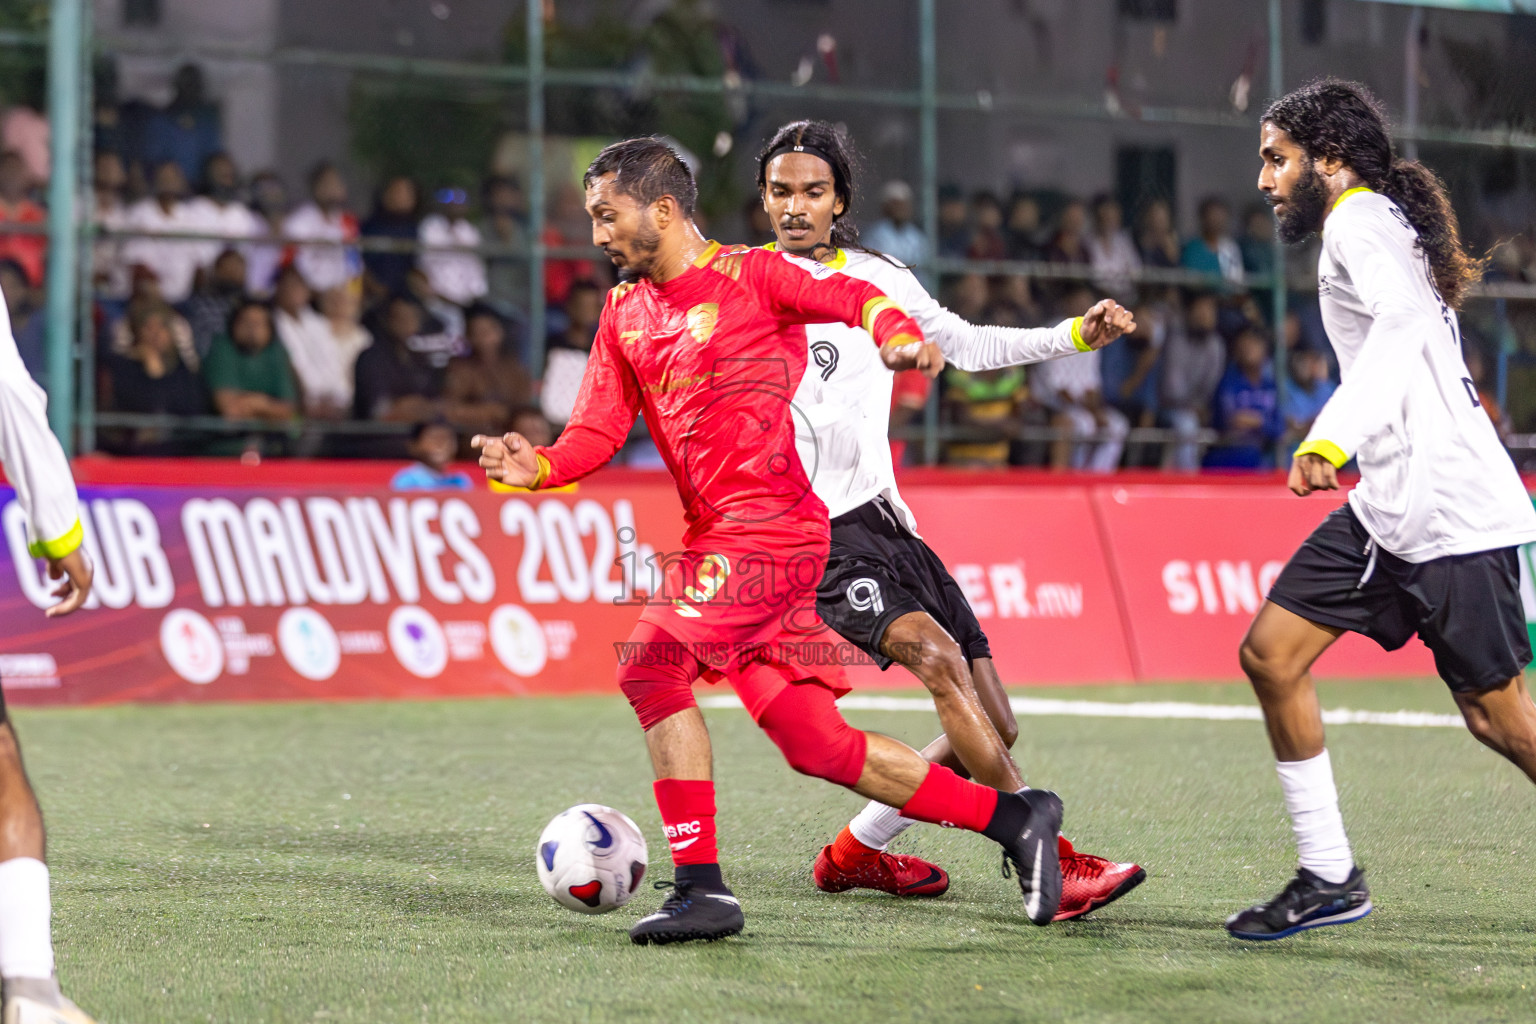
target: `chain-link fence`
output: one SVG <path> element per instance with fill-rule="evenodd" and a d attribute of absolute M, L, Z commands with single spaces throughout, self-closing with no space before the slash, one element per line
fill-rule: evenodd
<path fill-rule="evenodd" d="M 819 0 L 486 3 L 245 0 L 0 3 L 0 91 L 7 103 L 0 160 L 0 276 L 23 357 L 49 390 L 56 426 L 76 450 L 130 454 L 401 455 L 423 422 L 443 420 L 461 434 L 512 427 L 557 433 L 611 272 L 589 241 L 578 177 L 601 144 L 638 132 L 668 135 L 696 166 L 707 233 L 724 241 L 771 241 L 755 188 L 756 152 L 780 123 L 809 116 L 842 125 L 865 155 L 853 218 L 914 265 L 932 292 L 969 319 L 1020 327 L 1053 323 L 1087 296 L 1109 294 L 1136 308 L 1146 329 L 1098 368 L 1097 396 L 1057 392 L 1037 374 L 952 375 L 926 396 L 907 390 L 892 425 L 911 462 L 1096 465 L 1108 444 L 1124 446 L 1114 463 L 1190 468 L 1253 440 L 1223 421 L 1213 394 L 1170 400 L 1165 339 L 1207 328 L 1235 352 L 1255 332 L 1273 369 L 1255 375 L 1277 408 L 1302 417 L 1335 374 L 1315 307 L 1315 247 L 1283 250 L 1255 190 L 1258 110 L 1284 88 L 1325 72 L 1367 81 L 1397 115 L 1400 145 L 1448 179 L 1469 241 L 1491 255 L 1487 280 L 1462 312 L 1472 375 L 1515 450 L 1536 449 L 1536 137 L 1527 130 L 1536 17 L 1433 10 L 1361 0 L 1018 2 Z M 1262 436 L 1258 464 L 1281 458 L 1294 425 Z M 640 427 L 626 457 L 654 461 Z"/>

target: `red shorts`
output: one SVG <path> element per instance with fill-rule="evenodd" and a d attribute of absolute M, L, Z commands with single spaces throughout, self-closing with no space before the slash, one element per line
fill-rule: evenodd
<path fill-rule="evenodd" d="M 665 577 L 661 589 L 649 598 L 641 618 L 678 640 L 705 666 L 702 678 L 707 682 L 728 681 L 754 719 L 791 683 L 806 681 L 821 684 L 838 696 L 848 692 L 844 655 L 858 655 L 820 620 L 816 612 L 816 587 L 824 570 L 830 540 L 825 532 L 817 536 L 777 535 L 749 547 L 740 537 L 716 545 L 703 540 L 677 557 L 658 558 Z"/>

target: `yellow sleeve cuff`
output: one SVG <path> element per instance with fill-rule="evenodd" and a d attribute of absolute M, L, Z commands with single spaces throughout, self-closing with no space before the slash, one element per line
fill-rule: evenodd
<path fill-rule="evenodd" d="M 902 313 L 901 307 L 894 301 L 883 294 L 867 301 L 864 305 L 861 317 L 861 327 L 874 338 L 874 324 L 880 313 L 888 309 L 894 309 Z"/>
<path fill-rule="evenodd" d="M 549 460 L 541 453 L 535 452 L 538 465 L 538 473 L 536 478 L 530 489 L 537 490 L 543 487 L 552 473 L 552 466 Z"/>
<path fill-rule="evenodd" d="M 1327 440 L 1320 439 L 1304 443 L 1297 448 L 1295 455 L 1313 454 L 1324 458 L 1337 468 L 1341 468 L 1350 460 L 1347 454 L 1334 443 Z"/>
<path fill-rule="evenodd" d="M 1092 347 L 1084 340 L 1081 331 L 1084 320 L 1080 315 L 1072 320 L 1070 330 L 1071 338 L 1075 348 L 1080 352 L 1087 352 L 1092 351 Z"/>
<path fill-rule="evenodd" d="M 56 539 L 33 542 L 28 547 L 29 554 L 35 558 L 43 558 L 53 561 L 66 557 L 80 547 L 83 540 L 83 530 L 81 522 L 77 519 L 71 528 L 64 534 Z"/>

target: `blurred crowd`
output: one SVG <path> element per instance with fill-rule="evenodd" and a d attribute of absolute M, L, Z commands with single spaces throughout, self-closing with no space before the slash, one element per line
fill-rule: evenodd
<path fill-rule="evenodd" d="M 571 413 L 612 271 L 604 260 L 557 258 L 546 262 L 544 366 L 540 379 L 531 374 L 528 204 L 516 178 L 491 174 L 475 189 L 387 176 L 362 204 L 337 164 L 320 162 L 297 190 L 269 169 L 248 175 L 223 148 L 215 109 L 202 98 L 200 76 L 184 68 L 169 107 L 129 111 L 96 132 L 92 302 L 98 411 L 163 417 L 131 426 L 108 419 L 96 439 L 107 452 L 147 455 L 300 455 L 415 457 L 403 486 L 458 486 L 442 467 L 469 454 L 469 436 L 515 429 L 539 444 L 555 438 Z M 1292 268 L 1291 310 L 1277 333 L 1269 322 L 1271 297 L 1261 284 L 1273 269 L 1272 217 L 1262 204 L 1243 211 L 1239 224 L 1219 197 L 1200 203 L 1195 234 L 1181 238 L 1168 202 L 1153 200 L 1129 218 L 1114 197 L 1019 191 L 1007 199 L 945 187 L 939 195 L 937 251 L 940 258 L 1075 265 L 1083 276 L 953 274 L 942 277 L 940 300 L 968 321 L 1009 326 L 1050 326 L 1108 296 L 1134 309 L 1140 329 L 1107 349 L 1032 367 L 977 373 L 948 370 L 939 383 L 944 462 L 970 466 L 1033 465 L 1106 472 L 1122 467 L 1265 467 L 1301 438 L 1336 384 L 1337 372 L 1306 277 L 1315 249 Z M 0 122 L 0 282 L 24 361 L 46 381 L 43 313 L 45 147 L 30 146 L 26 120 Z M 910 186 L 894 180 L 878 191 L 879 212 L 865 217 L 863 243 L 919 267 L 928 253 Z M 542 241 L 552 248 L 587 246 L 591 234 L 578 188 L 567 182 L 552 188 Z M 892 426 L 914 423 L 927 399 L 927 381 L 909 374 L 896 387 Z M 718 225 L 721 240 L 767 242 L 771 229 L 755 197 L 744 206 L 740 225 Z M 1143 268 L 1176 268 L 1202 275 L 1200 287 L 1137 284 Z M 1483 350 L 1473 340 L 1467 357 L 1491 415 L 1506 428 L 1491 392 Z M 659 460 L 641 422 L 621 458 L 634 466 L 656 466 Z M 1516 251 L 1505 276 L 1536 281 L 1536 251 Z M 1287 377 L 1282 393 L 1274 375 L 1277 334 Z M 202 417 L 192 430 L 164 417 Z M 357 422 L 393 424 L 394 429 L 359 429 Z"/>
<path fill-rule="evenodd" d="M 1131 227 L 1117 199 L 1019 191 L 1005 202 L 983 190 L 968 198 L 953 186 L 940 191 L 937 254 L 955 260 L 1016 261 L 1078 266 L 1082 278 L 968 273 L 943 277 L 941 301 L 970 322 L 1015 327 L 1048 326 L 1084 312 L 1100 297 L 1111 297 L 1135 311 L 1138 330 L 1108 348 L 1029 367 L 972 373 L 950 368 L 942 381 L 942 421 L 955 428 L 943 448 L 943 462 L 974 466 L 1033 465 L 1100 472 L 1126 467 L 1180 470 L 1269 468 L 1296 447 L 1337 385 L 1339 371 L 1322 326 L 1314 288 L 1318 241 L 1290 252 L 1288 310 L 1278 333 L 1272 324 L 1273 217 L 1262 202 L 1245 209 L 1237 231 L 1229 204 L 1214 196 L 1199 204 L 1196 233 L 1180 238 L 1168 202 L 1154 199 L 1139 210 Z M 862 233 L 867 245 L 909 261 L 919 259 L 927 240 L 914 222 L 913 191 L 900 181 L 888 183 L 881 194 L 881 216 Z M 1510 427 L 1494 396 L 1485 345 L 1469 328 L 1465 355 L 1483 403 L 1502 433 Z M 1143 268 L 1183 269 L 1204 283 L 1174 287 L 1135 282 Z M 892 421 L 906 422 L 925 397 L 920 382 L 899 390 Z M 1536 249 L 1518 256 L 1508 277 L 1536 282 Z M 1276 365 L 1284 367 L 1284 388 L 1275 377 Z"/>

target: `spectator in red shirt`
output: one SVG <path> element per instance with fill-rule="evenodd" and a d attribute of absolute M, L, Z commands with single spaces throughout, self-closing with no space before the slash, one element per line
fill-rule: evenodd
<path fill-rule="evenodd" d="M 21 155 L 13 150 L 6 150 L 0 157 L 0 232 L 9 224 L 31 224 L 42 225 L 46 219 L 44 209 L 28 197 L 30 173 Z M 47 243 L 46 236 L 39 234 L 0 234 L 0 259 L 14 260 L 23 270 L 31 287 L 38 287 L 42 283 L 45 251 Z"/>

